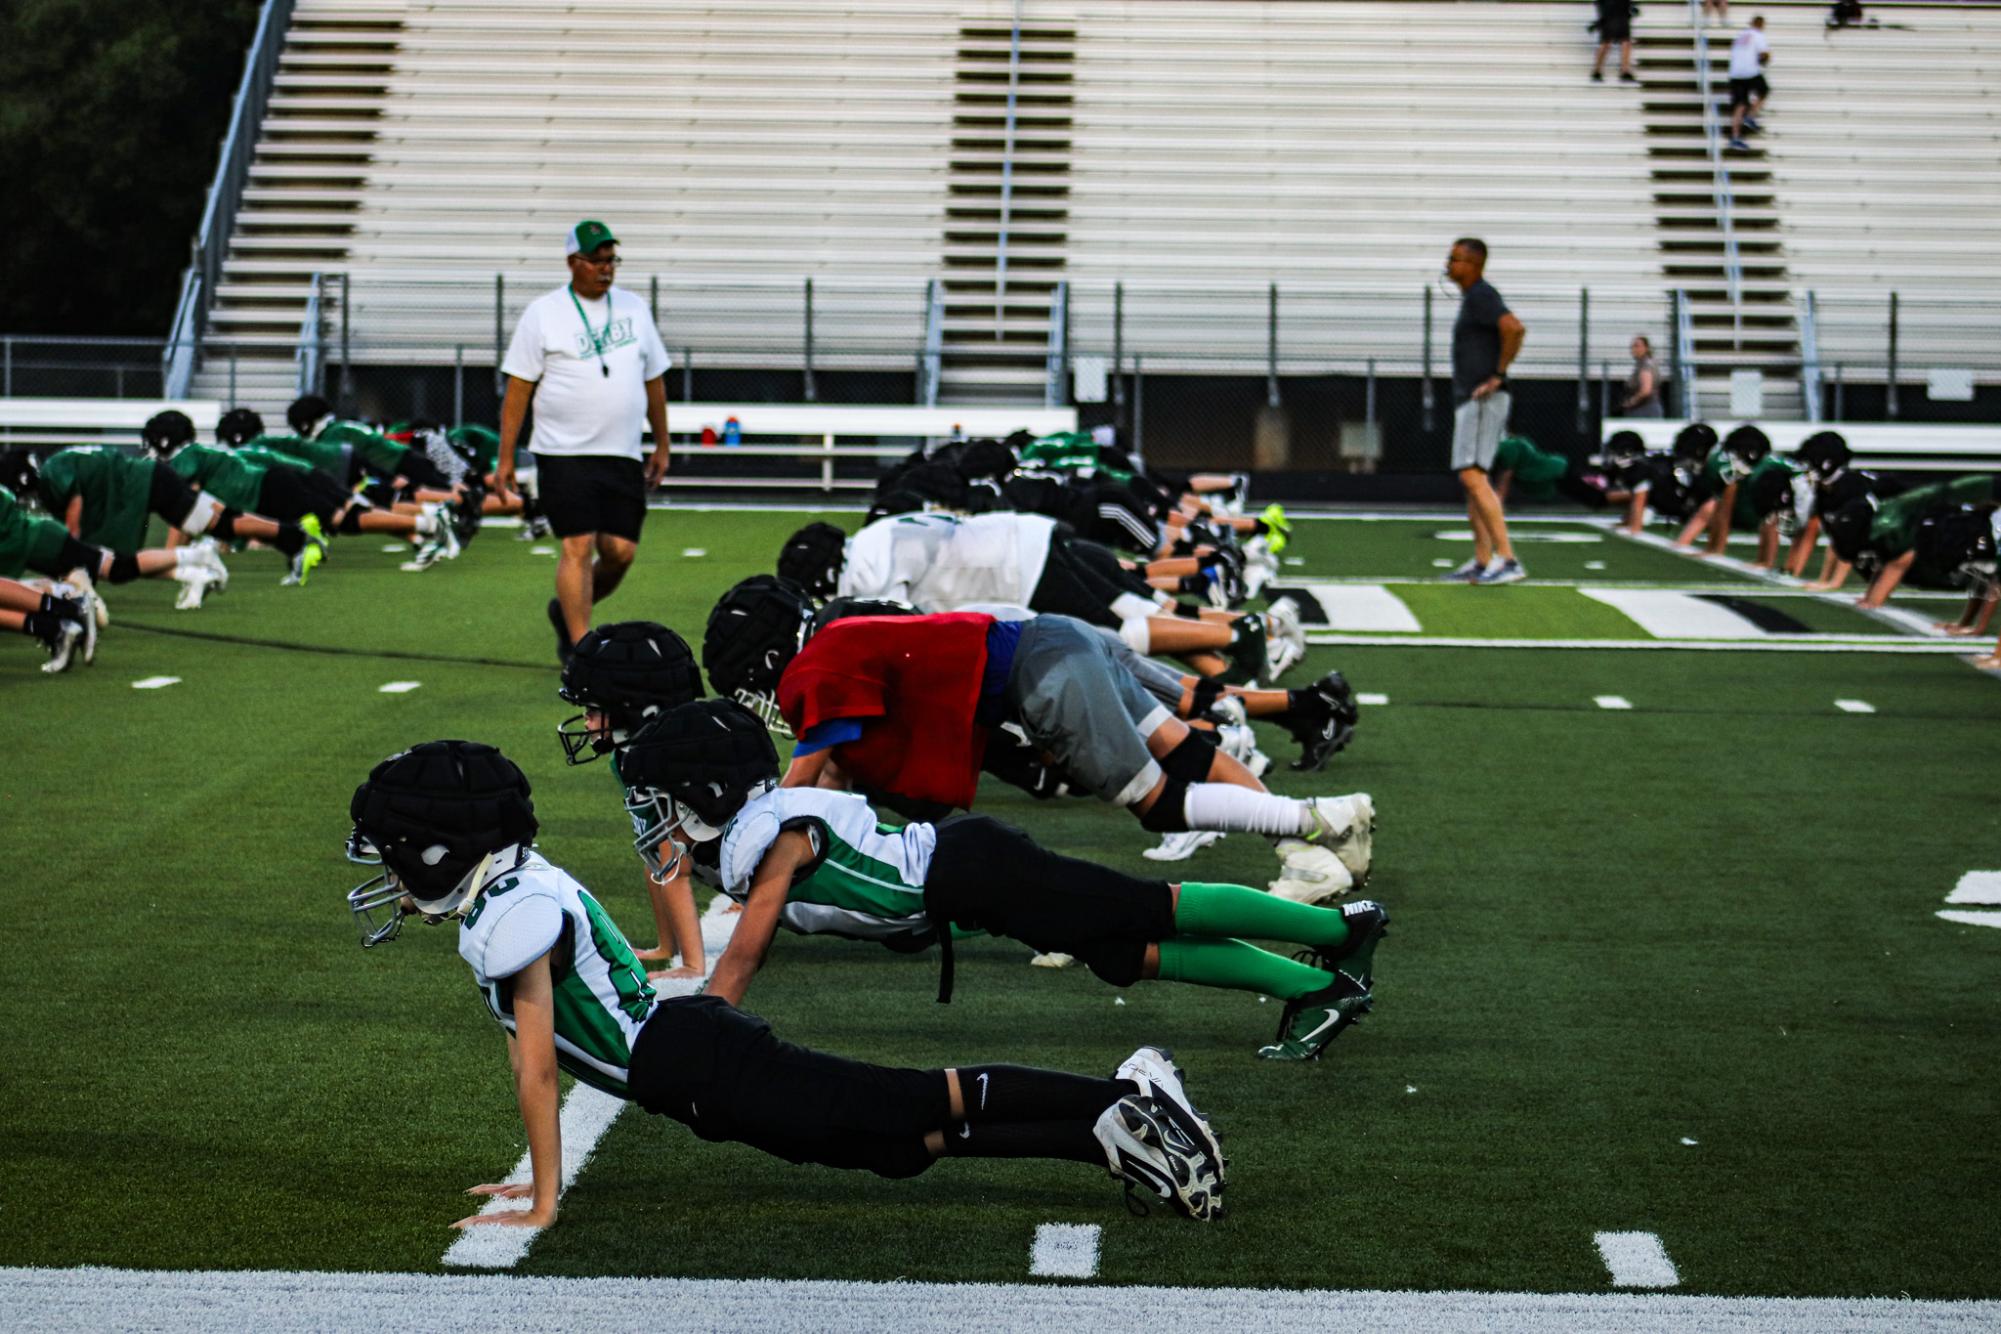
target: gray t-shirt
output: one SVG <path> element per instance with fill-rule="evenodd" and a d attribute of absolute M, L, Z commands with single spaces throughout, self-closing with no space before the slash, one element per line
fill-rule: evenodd
<path fill-rule="evenodd" d="M 1477 387 L 1495 374 L 1498 368 L 1501 344 L 1498 320 L 1509 311 L 1497 289 L 1481 278 L 1463 291 L 1461 306 L 1453 329 L 1453 388 L 1455 404 L 1468 401 Z"/>

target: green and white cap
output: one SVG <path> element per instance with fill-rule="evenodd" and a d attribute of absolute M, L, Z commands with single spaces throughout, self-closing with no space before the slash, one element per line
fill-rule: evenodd
<path fill-rule="evenodd" d="M 567 234 L 566 254 L 591 254 L 604 244 L 617 243 L 617 239 L 605 223 L 597 220 L 584 220 L 575 224 Z"/>

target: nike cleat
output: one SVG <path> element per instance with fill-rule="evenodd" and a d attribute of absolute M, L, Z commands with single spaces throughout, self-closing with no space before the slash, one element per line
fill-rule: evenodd
<path fill-rule="evenodd" d="M 1268 531 L 1267 539 L 1270 551 L 1275 555 L 1282 553 L 1288 544 L 1291 536 L 1291 525 L 1282 505 L 1273 502 L 1258 517 L 1266 524 Z"/>
<path fill-rule="evenodd" d="M 1140 1048 L 1119 1065 L 1113 1078 L 1133 1082 L 1143 1095 L 1153 1098 L 1189 1137 L 1206 1147 L 1216 1163 L 1218 1189 L 1227 1184 L 1227 1164 L 1218 1139 L 1205 1116 L 1193 1105 L 1186 1092 L 1183 1073 L 1173 1060 L 1172 1050 L 1149 1044 Z"/>
<path fill-rule="evenodd" d="M 1343 750 L 1352 740 L 1360 714 L 1352 689 L 1339 671 L 1331 671 L 1309 686 L 1294 693 L 1295 706 L 1278 720 L 1301 746 L 1301 756 L 1290 766 L 1297 771 L 1315 771 L 1323 768 L 1329 758 Z"/>
<path fill-rule="evenodd" d="M 1386 935 L 1390 919 L 1385 907 L 1372 900 L 1358 900 L 1341 906 L 1341 911 L 1348 928 L 1348 936 L 1340 945 L 1332 947 L 1312 947 L 1293 956 L 1299 961 L 1308 963 L 1330 973 L 1344 972 L 1358 979 L 1365 989 L 1373 989 L 1373 960 L 1377 946 Z"/>
<path fill-rule="evenodd" d="M 1208 1147 L 1214 1137 L 1188 1131 L 1163 1101 L 1141 1093 L 1124 1097 L 1104 1110 L 1094 1126 L 1094 1134 L 1105 1153 L 1111 1174 L 1125 1183 L 1129 1207 L 1133 1207 L 1136 1187 L 1165 1202 L 1185 1216 L 1200 1221 L 1213 1221 L 1223 1216 L 1221 1167 Z"/>
<path fill-rule="evenodd" d="M 1372 996 L 1364 985 L 1344 971 L 1337 971 L 1332 985 L 1287 1003 L 1275 1042 L 1259 1049 L 1257 1054 L 1260 1059 L 1284 1061 L 1306 1061 L 1318 1059 L 1331 1042 L 1370 1011 L 1373 1005 Z"/>
<path fill-rule="evenodd" d="M 1160 844 L 1155 847 L 1144 850 L 1141 855 L 1150 860 L 1165 862 L 1183 861 L 1192 856 L 1194 852 L 1224 838 L 1223 832 L 1208 830 L 1189 830 L 1165 834 Z"/>

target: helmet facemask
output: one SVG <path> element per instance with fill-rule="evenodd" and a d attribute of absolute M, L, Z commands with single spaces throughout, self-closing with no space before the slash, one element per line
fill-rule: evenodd
<path fill-rule="evenodd" d="M 471 905 L 473 888 L 480 883 L 497 853 L 487 853 L 443 894 L 421 901 L 367 836 L 356 828 L 347 841 L 347 858 L 357 865 L 382 867 L 381 872 L 351 889 L 347 896 L 349 909 L 360 925 L 361 942 L 364 949 L 396 938 L 406 916 L 421 916 L 432 925 L 463 915 Z M 440 865 L 450 853 L 444 844 L 435 844 L 417 855 L 429 865 Z M 387 911 L 386 919 L 378 922 L 375 914 Z"/>

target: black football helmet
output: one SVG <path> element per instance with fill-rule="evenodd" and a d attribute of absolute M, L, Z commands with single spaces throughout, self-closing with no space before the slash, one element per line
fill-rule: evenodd
<path fill-rule="evenodd" d="M 1701 464 L 1719 441 L 1718 434 L 1713 427 L 1703 422 L 1692 422 L 1677 433 L 1672 444 L 1672 454 L 1677 461 L 1688 461 Z"/>
<path fill-rule="evenodd" d="M 265 434 L 265 424 L 260 414 L 253 409 L 246 407 L 236 407 L 223 414 L 219 420 L 216 429 L 216 437 L 219 443 L 231 449 L 237 448 Z"/>
<path fill-rule="evenodd" d="M 967 442 L 949 461 L 962 478 L 969 482 L 981 480 L 1000 481 L 1014 471 L 1018 461 L 1014 450 L 1002 441 L 987 439 L 976 439 Z"/>
<path fill-rule="evenodd" d="M 1818 484 L 1825 484 L 1834 480 L 1847 468 L 1852 458 L 1852 453 L 1842 435 L 1831 430 L 1818 432 L 1806 438 L 1797 449 L 1797 457 Z"/>
<path fill-rule="evenodd" d="M 383 873 L 355 887 L 346 895 L 350 912 L 359 920 L 364 948 L 395 937 L 404 916 L 414 911 L 435 923 L 464 911 L 479 873 L 492 855 L 512 846 L 527 847 L 539 831 L 530 786 L 519 768 L 492 746 L 459 740 L 426 742 L 381 761 L 354 793 L 350 806 L 352 828 L 347 847 L 350 861 L 383 867 Z M 389 919 L 377 924 L 374 912 L 388 909 Z"/>
<path fill-rule="evenodd" d="M 1827 537 L 1838 558 L 1852 565 L 1861 566 L 1866 552 L 1865 548 L 1877 509 L 1876 497 L 1865 494 L 1849 500 L 1825 514 L 1824 524 Z"/>
<path fill-rule="evenodd" d="M 690 702 L 660 714 L 641 727 L 621 753 L 621 772 L 629 788 L 628 807 L 636 834 L 635 847 L 657 881 L 672 875 L 693 844 L 719 838 L 723 828 L 751 797 L 776 783 L 779 773 L 777 754 L 768 729 L 758 717 L 732 700 L 713 698 Z"/>
<path fill-rule="evenodd" d="M 1601 458 L 1606 468 L 1615 470 L 1627 467 L 1643 457 L 1647 451 L 1645 442 L 1638 432 L 1628 429 L 1622 429 L 1611 434 L 1604 442 L 1601 448 Z"/>
<path fill-rule="evenodd" d="M 828 600 L 814 615 L 809 624 L 806 636 L 808 640 L 834 621 L 861 616 L 912 616 L 924 614 L 920 609 L 909 603 L 887 598 L 839 597 Z"/>
<path fill-rule="evenodd" d="M 1733 429 L 1722 442 L 1723 448 L 1732 460 L 1739 476 L 1745 475 L 1771 452 L 1771 442 L 1766 433 L 1754 425 L 1744 424 Z"/>
<path fill-rule="evenodd" d="M 323 397 L 309 394 L 298 398 L 287 408 L 287 422 L 295 433 L 304 438 L 312 438 L 326 421 L 335 416 L 333 405 Z"/>
<path fill-rule="evenodd" d="M 192 420 L 182 412 L 170 409 L 153 415 L 142 428 L 142 438 L 146 451 L 162 460 L 196 439 L 196 431 Z"/>
<path fill-rule="evenodd" d="M 577 641 L 565 663 L 558 696 L 587 710 L 562 721 L 556 731 L 570 765 L 586 764 L 624 744 L 645 721 L 666 710 L 703 697 L 704 689 L 692 649 L 677 632 L 653 622 L 633 621 L 597 627 Z M 589 711 L 606 715 L 606 726 L 594 729 L 587 724 Z"/>
<path fill-rule="evenodd" d="M 1761 520 L 1786 509 L 1793 500 L 1794 475 L 1788 470 L 1774 467 L 1756 476 L 1752 481 L 1748 491 L 1750 504 Z"/>
<path fill-rule="evenodd" d="M 705 630 L 701 661 L 716 695 L 737 700 L 780 735 L 791 735 L 775 702 L 778 680 L 801 646 L 815 608 L 803 587 L 774 575 L 753 575 L 730 589 L 713 609 Z"/>
<path fill-rule="evenodd" d="M 39 483 L 41 459 L 35 452 L 27 449 L 13 449 L 0 456 L 0 485 L 12 490 L 22 502 L 32 502 L 36 495 Z"/>
<path fill-rule="evenodd" d="M 823 599 L 833 596 L 838 588 L 839 575 L 844 567 L 848 534 L 831 523 L 815 522 L 795 532 L 785 543 L 778 558 L 777 574 L 805 589 L 811 597 Z"/>

